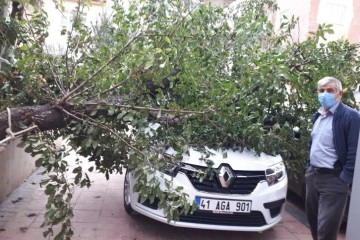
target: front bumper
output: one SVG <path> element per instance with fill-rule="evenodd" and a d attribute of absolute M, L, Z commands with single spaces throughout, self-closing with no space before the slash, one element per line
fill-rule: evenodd
<path fill-rule="evenodd" d="M 197 228 L 201 229 L 239 231 L 251 231 L 260 232 L 271 228 L 281 220 L 282 214 L 285 209 L 285 202 L 287 190 L 287 176 L 281 181 L 269 187 L 267 181 L 260 181 L 255 188 L 250 194 L 234 194 L 212 193 L 196 190 L 185 173 L 179 172 L 176 177 L 171 179 L 171 177 L 158 172 L 159 179 L 166 178 L 172 181 L 174 187 L 183 186 L 183 191 L 189 195 L 189 201 L 194 201 L 196 197 L 213 198 L 231 200 L 246 200 L 252 202 L 251 213 L 245 213 L 221 214 L 208 211 L 197 210 L 192 214 L 184 215 L 177 221 L 168 221 L 164 214 L 162 209 L 157 209 L 157 202 L 150 204 L 149 200 L 142 203 L 139 202 L 139 194 L 131 192 L 131 207 L 136 211 L 155 220 L 179 227 Z M 135 182 L 131 175 L 130 180 L 130 186 L 132 190 Z"/>

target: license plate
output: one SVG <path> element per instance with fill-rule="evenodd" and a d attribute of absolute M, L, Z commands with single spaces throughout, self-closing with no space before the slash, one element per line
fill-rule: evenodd
<path fill-rule="evenodd" d="M 198 205 L 199 210 L 202 210 L 211 211 L 215 213 L 222 213 L 226 214 L 239 213 L 247 213 L 251 212 L 251 206 L 252 202 L 251 201 L 241 200 L 235 200 L 217 199 L 198 197 L 196 197 L 196 202 Z"/>

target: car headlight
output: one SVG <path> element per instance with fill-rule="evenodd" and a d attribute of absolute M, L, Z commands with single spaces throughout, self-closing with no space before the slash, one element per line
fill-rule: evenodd
<path fill-rule="evenodd" d="M 279 162 L 281 163 L 278 163 L 268 167 L 265 172 L 266 178 L 267 181 L 269 186 L 273 185 L 284 179 L 285 175 L 285 166 L 283 162 Z"/>

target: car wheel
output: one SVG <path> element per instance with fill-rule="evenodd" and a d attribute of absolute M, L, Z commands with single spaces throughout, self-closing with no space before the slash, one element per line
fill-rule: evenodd
<path fill-rule="evenodd" d="M 123 195 L 124 207 L 126 211 L 129 215 L 136 215 L 136 212 L 132 209 L 131 204 L 131 192 L 132 190 L 130 184 L 130 172 L 127 170 L 125 174 L 124 185 L 124 190 Z"/>

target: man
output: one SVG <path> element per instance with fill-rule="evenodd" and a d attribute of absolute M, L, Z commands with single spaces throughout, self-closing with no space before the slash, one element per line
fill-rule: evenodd
<path fill-rule="evenodd" d="M 312 235 L 314 240 L 336 240 L 345 209 L 353 177 L 360 127 L 360 116 L 357 111 L 344 104 L 341 100 L 343 94 L 341 82 L 337 79 L 332 77 L 326 77 L 318 81 L 318 100 L 321 106 L 317 113 L 312 116 L 313 128 L 311 134 L 310 151 L 310 155 L 305 175 L 306 187 L 306 197 L 305 204 L 307 217 L 309 222 Z"/>

